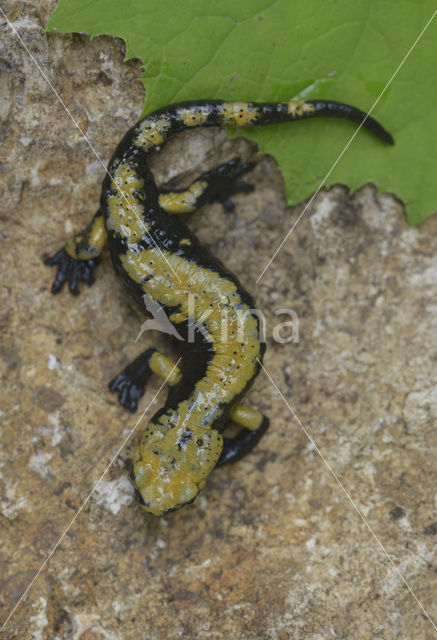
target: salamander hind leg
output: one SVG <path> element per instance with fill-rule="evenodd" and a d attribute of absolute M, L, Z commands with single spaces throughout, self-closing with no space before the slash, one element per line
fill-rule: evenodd
<path fill-rule="evenodd" d="M 109 383 L 109 389 L 113 392 L 118 391 L 120 404 L 134 413 L 137 409 L 139 400 L 145 392 L 145 386 L 149 377 L 153 373 L 164 379 L 169 386 L 175 386 L 181 379 L 181 371 L 170 358 L 159 352 L 155 349 L 151 348 L 140 355 Z"/>
<path fill-rule="evenodd" d="M 78 283 L 83 280 L 90 287 L 94 281 L 93 270 L 97 263 L 97 259 L 106 244 L 106 235 L 102 213 L 99 209 L 87 227 L 67 240 L 63 248 L 58 251 L 55 255 L 44 259 L 44 263 L 49 266 L 56 266 L 58 270 L 51 289 L 53 295 L 62 290 L 64 282 L 69 282 L 69 290 L 74 295 L 79 295 Z"/>
<path fill-rule="evenodd" d="M 231 421 L 245 428 L 233 438 L 223 438 L 223 449 L 216 465 L 218 467 L 230 462 L 234 462 L 240 459 L 252 450 L 266 432 L 269 426 L 269 419 L 257 410 L 240 405 L 235 405 L 231 410 L 229 417 Z"/>
<path fill-rule="evenodd" d="M 220 202 L 226 211 L 234 211 L 234 206 L 231 196 L 237 193 L 247 193 L 253 191 L 254 186 L 238 179 L 239 177 L 253 169 L 255 162 L 241 163 L 238 157 L 220 166 L 202 174 L 186 189 L 170 191 L 161 191 L 159 198 L 159 203 L 166 212 L 175 214 L 192 212 L 207 203 Z"/>

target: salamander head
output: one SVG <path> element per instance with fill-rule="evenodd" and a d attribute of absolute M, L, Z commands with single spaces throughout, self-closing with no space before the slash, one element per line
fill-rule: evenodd
<path fill-rule="evenodd" d="M 161 416 L 150 423 L 135 453 L 133 463 L 133 474 L 134 484 L 140 503 L 144 510 L 158 516 L 192 502 L 205 484 L 207 477 L 215 466 L 223 447 L 223 438 L 217 430 L 203 427 L 190 428 L 184 425 L 174 411 Z"/>

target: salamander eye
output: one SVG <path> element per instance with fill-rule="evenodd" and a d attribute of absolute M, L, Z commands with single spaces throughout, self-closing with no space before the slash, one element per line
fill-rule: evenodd
<path fill-rule="evenodd" d="M 196 443 L 200 448 L 203 444 L 203 440 L 202 438 L 198 438 L 196 442 Z"/>

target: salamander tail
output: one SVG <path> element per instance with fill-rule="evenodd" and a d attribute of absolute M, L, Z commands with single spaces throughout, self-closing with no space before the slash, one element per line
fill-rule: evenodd
<path fill-rule="evenodd" d="M 394 144 L 394 140 L 390 133 L 381 126 L 374 118 L 362 111 L 352 106 L 334 101 L 316 100 L 292 100 L 285 103 L 266 103 L 255 105 L 260 114 L 259 120 L 253 124 L 263 124 L 276 123 L 318 117 L 333 117 L 351 120 L 362 126 L 388 144 Z"/>
<path fill-rule="evenodd" d="M 136 148 L 149 152 L 158 148 L 167 139 L 177 133 L 190 128 L 219 126 L 248 127 L 326 116 L 351 120 L 367 129 L 386 143 L 395 144 L 392 136 L 374 119 L 364 112 L 352 106 L 333 101 L 317 100 L 291 100 L 287 102 L 269 103 L 245 102 L 229 102 L 218 100 L 201 100 L 170 105 L 142 119 L 125 138 L 117 151 L 118 155 L 124 152 L 128 142 L 133 137 Z"/>
<path fill-rule="evenodd" d="M 352 106 L 333 101 L 315 100 L 304 103 L 314 106 L 315 111 L 311 114 L 305 117 L 331 116 L 350 120 L 364 127 L 374 134 L 386 143 L 393 145 L 394 141 L 392 135 L 373 118 L 364 112 Z"/>

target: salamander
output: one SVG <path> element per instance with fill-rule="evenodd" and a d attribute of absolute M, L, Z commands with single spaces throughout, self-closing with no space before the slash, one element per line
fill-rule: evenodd
<path fill-rule="evenodd" d="M 232 194 L 250 191 L 254 187 L 239 178 L 251 170 L 255 163 L 242 163 L 238 157 L 201 175 L 188 188 L 170 191 L 159 190 L 146 161 L 150 153 L 159 149 L 168 138 L 184 130 L 199 127 L 246 127 L 325 116 L 346 118 L 362 125 L 385 142 L 392 144 L 393 138 L 379 123 L 356 108 L 338 102 L 319 100 L 294 100 L 278 103 L 232 102 L 217 100 L 201 100 L 170 105 L 144 117 L 126 133 L 112 156 L 103 182 L 99 209 L 85 229 L 69 238 L 62 249 L 44 262 L 58 268 L 52 289 L 57 294 L 66 281 L 72 294 L 78 294 L 80 280 L 91 286 L 94 280 L 93 272 L 104 245 L 108 245 L 114 267 L 130 294 L 145 310 L 144 299 L 158 303 L 182 339 L 180 365 L 155 349 L 147 349 L 109 383 L 110 391 L 118 392 L 120 404 L 134 412 L 152 372 L 166 381 L 169 391 L 165 405 L 153 416 L 134 454 L 132 469 L 133 482 L 140 503 L 147 512 L 159 516 L 192 502 L 204 486 L 208 476 L 216 467 L 238 460 L 255 446 L 269 426 L 269 419 L 258 410 L 244 405 L 240 400 L 259 372 L 265 348 L 261 340 L 258 317 L 249 311 L 255 308 L 254 300 L 237 279 L 196 237 L 181 219 L 180 214 L 192 212 L 207 203 L 219 201 L 226 210 L 233 210 Z M 222 434 L 230 421 L 242 427 L 232 439 Z"/>

